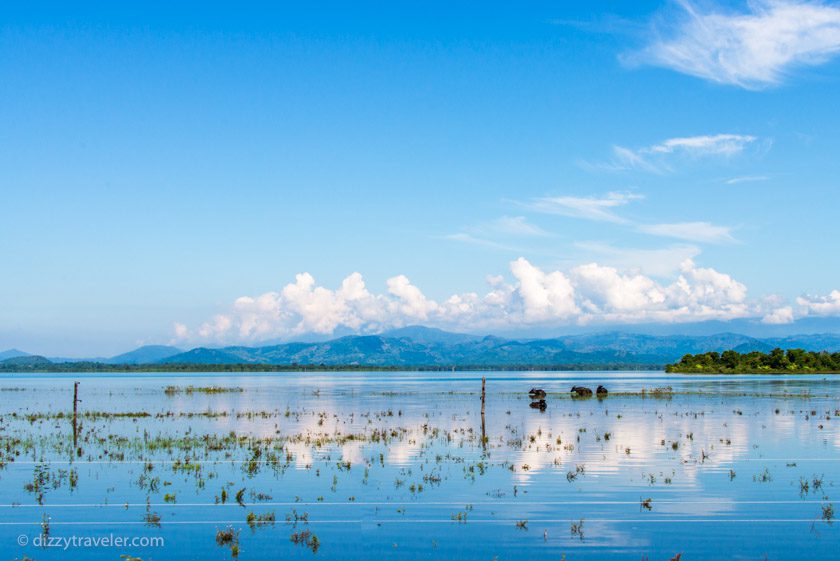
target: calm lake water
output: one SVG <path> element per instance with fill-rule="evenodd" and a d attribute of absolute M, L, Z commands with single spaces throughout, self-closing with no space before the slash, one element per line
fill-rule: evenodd
<path fill-rule="evenodd" d="M 833 519 L 840 500 L 840 376 L 766 377 L 677 376 L 660 373 L 489 373 L 482 439 L 481 373 L 409 373 L 372 373 L 229 375 L 7 375 L 0 377 L 0 547 L 4 559 L 66 560 L 295 559 L 631 559 L 668 560 L 681 552 L 681 559 L 836 559 L 840 550 L 840 523 Z M 601 382 L 611 391 L 607 399 L 570 399 L 568 389 L 578 383 L 594 388 Z M 528 389 L 536 385 L 549 392 L 545 411 L 529 407 Z M 77 443 L 73 446 L 73 381 L 80 381 Z M 128 540 L 128 544 L 101 544 L 103 538 Z"/>

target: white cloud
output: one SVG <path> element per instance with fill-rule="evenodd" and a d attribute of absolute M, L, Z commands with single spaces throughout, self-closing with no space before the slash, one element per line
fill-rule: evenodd
<path fill-rule="evenodd" d="M 783 306 L 773 310 L 762 318 L 762 323 L 773 325 L 777 325 L 790 324 L 795 320 L 794 311 L 791 306 Z"/>
<path fill-rule="evenodd" d="M 472 234 L 463 231 L 453 234 L 446 235 L 445 239 L 458 242 L 487 248 L 496 250 L 520 253 L 524 251 L 523 248 L 503 242 L 476 236 Z"/>
<path fill-rule="evenodd" d="M 174 323 L 174 329 L 175 337 L 179 339 L 186 339 L 189 335 L 189 330 L 187 326 L 181 323 Z"/>
<path fill-rule="evenodd" d="M 575 267 L 571 272 L 576 281 L 576 285 L 579 289 L 584 309 L 596 314 L 606 310 L 621 312 L 645 310 L 661 306 L 666 300 L 665 291 L 655 282 L 650 278 L 640 275 L 623 275 L 616 268 L 602 266 L 595 263 Z"/>
<path fill-rule="evenodd" d="M 643 52 L 624 58 L 629 62 L 638 62 L 661 66 L 717 83 L 732 85 L 750 89 L 758 89 L 778 84 L 796 67 L 815 66 L 826 62 L 840 51 L 840 8 L 829 3 L 799 0 L 757 0 L 747 3 L 747 10 L 739 13 L 724 10 L 702 11 L 687 0 L 678 2 L 683 9 L 678 19 L 664 22 L 664 28 L 657 30 L 658 37 Z"/>
<path fill-rule="evenodd" d="M 427 299 L 419 289 L 411 283 L 405 275 L 400 275 L 387 280 L 387 284 L 389 293 L 396 297 L 396 301 L 389 301 L 389 311 L 393 314 L 407 318 L 411 320 L 427 320 L 430 313 L 433 313 L 438 307 L 437 303 Z"/>
<path fill-rule="evenodd" d="M 505 241 L 511 238 L 543 238 L 552 236 L 549 232 L 530 222 L 523 216 L 503 216 L 498 219 L 473 226 L 465 227 L 459 232 L 445 236 L 446 239 L 503 251 L 512 251 L 521 253 L 522 249 Z"/>
<path fill-rule="evenodd" d="M 531 223 L 523 216 L 516 216 L 512 217 L 504 216 L 486 225 L 487 227 L 481 230 L 514 236 L 535 237 L 542 237 L 550 235 L 548 232 L 538 226 Z"/>
<path fill-rule="evenodd" d="M 830 316 L 840 315 L 840 290 L 832 290 L 828 296 L 803 296 L 796 299 L 796 303 L 802 308 L 803 315 Z"/>
<path fill-rule="evenodd" d="M 685 240 L 689 241 L 711 243 L 732 243 L 738 241 L 732 236 L 730 227 L 714 225 L 708 222 L 682 222 L 680 223 L 673 223 L 641 225 L 637 228 L 641 231 L 648 234 Z"/>
<path fill-rule="evenodd" d="M 748 147 L 755 144 L 758 138 L 752 135 L 722 133 L 718 134 L 670 138 L 655 144 L 634 149 L 622 146 L 613 146 L 613 157 L 609 162 L 591 167 L 614 171 L 640 170 L 659 174 L 674 171 L 674 164 L 677 159 L 730 158 L 743 153 Z M 766 147 L 770 146 L 769 141 L 759 145 Z"/>
<path fill-rule="evenodd" d="M 724 156 L 731 156 L 742 152 L 747 145 L 755 141 L 756 137 L 750 135 L 728 134 L 718 134 L 714 135 L 706 135 L 668 139 L 659 144 L 650 147 L 644 150 L 652 154 L 668 154 L 678 152 L 683 152 L 697 156 L 719 155 Z"/>
<path fill-rule="evenodd" d="M 700 249 L 694 245 L 680 244 L 654 249 L 646 249 L 617 247 L 599 242 L 577 242 L 575 247 L 589 254 L 597 254 L 604 264 L 631 271 L 636 270 L 644 274 L 662 277 L 669 276 L 679 270 L 681 264 L 688 259 L 693 259 L 701 253 Z"/>
<path fill-rule="evenodd" d="M 577 266 L 568 271 L 545 271 L 522 257 L 510 263 L 511 282 L 500 276 L 488 277 L 489 288 L 483 295 L 476 292 L 454 294 L 440 301 L 430 299 L 403 274 L 386 280 L 387 292 L 382 294 L 370 293 L 359 273 L 350 274 L 335 291 L 318 285 L 310 274 L 302 273 L 278 292 L 269 292 L 256 297 L 244 296 L 237 299 L 228 313 L 218 315 L 194 330 L 176 323 L 175 336 L 182 341 L 225 343 L 254 341 L 295 336 L 306 333 L 331 334 L 340 328 L 362 333 L 373 333 L 413 323 L 466 330 L 514 329 L 519 326 L 561 325 L 598 323 L 681 322 L 745 317 L 759 313 L 746 301 L 746 287 L 725 274 L 711 269 L 697 267 L 692 260 L 683 261 L 677 277 L 665 285 L 644 275 L 594 263 Z"/>
<path fill-rule="evenodd" d="M 769 180 L 770 178 L 769 176 L 759 175 L 754 176 L 741 176 L 732 178 L 725 181 L 726 185 L 732 185 L 749 182 L 757 182 Z"/>
<path fill-rule="evenodd" d="M 574 297 L 574 290 L 567 276 L 563 273 L 558 271 L 546 273 L 521 257 L 511 263 L 511 272 L 519 283 L 518 291 L 524 306 L 524 319 L 531 320 L 564 319 L 578 312 Z"/>
<path fill-rule="evenodd" d="M 634 228 L 638 231 L 652 235 L 696 242 L 720 244 L 737 242 L 733 235 L 731 227 L 717 225 L 703 221 L 654 224 L 639 224 L 616 214 L 615 209 L 636 200 L 641 200 L 643 196 L 631 193 L 610 192 L 603 196 L 596 197 L 558 196 L 538 198 L 526 203 L 519 203 L 532 211 L 544 213 L 618 224 Z M 465 233 L 448 237 L 460 241 L 509 249 L 509 247 L 487 240 L 477 238 Z"/>
<path fill-rule="evenodd" d="M 642 199 L 641 195 L 629 193 L 610 192 L 601 197 L 587 197 L 565 196 L 544 197 L 535 199 L 524 205 L 530 210 L 541 213 L 574 217 L 592 220 L 619 223 L 627 221 L 616 214 L 612 209 L 623 206 L 632 201 Z"/>
<path fill-rule="evenodd" d="M 687 260 L 682 266 L 682 273 L 675 283 L 669 287 L 669 295 L 673 302 L 678 304 L 680 308 L 698 317 L 742 317 L 748 314 L 746 303 L 747 287 L 724 273 L 719 272 L 711 268 L 698 268 L 692 260 Z"/>
<path fill-rule="evenodd" d="M 635 150 L 625 147 L 616 145 L 612 147 L 613 157 L 611 161 L 605 164 L 601 164 L 596 166 L 610 171 L 624 171 L 634 169 L 660 174 L 671 169 L 663 163 L 656 164 L 650 161 L 642 150 Z"/>

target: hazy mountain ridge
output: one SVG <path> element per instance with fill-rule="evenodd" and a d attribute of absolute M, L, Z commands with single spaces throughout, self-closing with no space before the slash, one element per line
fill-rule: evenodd
<path fill-rule="evenodd" d="M 106 364 L 257 364 L 280 365 L 302 364 L 396 366 L 421 366 L 472 365 L 477 366 L 583 364 L 664 364 L 678 361 L 684 355 L 731 349 L 744 353 L 755 351 L 768 351 L 776 347 L 835 352 L 840 351 L 840 334 L 795 335 L 781 338 L 757 338 L 735 333 L 720 333 L 712 335 L 649 335 L 616 331 L 538 339 L 519 339 L 454 333 L 418 326 L 411 326 L 375 335 L 349 335 L 324 341 L 292 342 L 259 346 L 232 346 L 220 348 L 199 347 L 184 352 L 172 346 L 149 345 L 110 358 L 89 360 Z M 16 349 L 1 353 L 3 364 L 33 356 Z"/>
<path fill-rule="evenodd" d="M 12 359 L 14 358 L 30 356 L 30 354 L 20 350 L 16 349 L 8 349 L 8 350 L 0 352 L 0 361 L 4 361 L 8 359 Z"/>
<path fill-rule="evenodd" d="M 182 349 L 173 346 L 157 345 L 145 345 L 131 351 L 112 357 L 103 362 L 111 364 L 140 364 L 157 362 L 172 356 L 183 353 Z"/>
<path fill-rule="evenodd" d="M 735 349 L 740 352 L 767 351 L 777 346 L 785 348 L 795 347 L 818 351 L 840 352 L 840 335 L 830 334 L 793 336 L 779 339 L 759 339 L 735 333 L 724 333 L 707 336 L 691 336 L 677 335 L 661 336 L 612 332 L 544 339 L 519 340 L 458 334 L 418 327 L 411 327 L 375 335 L 351 335 L 323 342 L 278 344 L 264 347 L 227 347 L 219 349 L 200 348 L 164 359 L 160 363 L 206 363 L 304 364 L 435 365 L 524 365 L 625 363 L 630 364 L 663 364 L 676 361 L 686 354 Z"/>

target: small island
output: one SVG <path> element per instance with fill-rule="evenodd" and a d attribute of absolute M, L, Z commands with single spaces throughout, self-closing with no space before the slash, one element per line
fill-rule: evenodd
<path fill-rule="evenodd" d="M 741 353 L 731 350 L 698 354 L 686 354 L 678 363 L 666 365 L 666 372 L 673 373 L 744 374 L 797 374 L 840 373 L 840 353 L 816 352 L 806 351 L 802 349 L 787 349 L 776 348 L 768 353 L 758 352 Z"/>

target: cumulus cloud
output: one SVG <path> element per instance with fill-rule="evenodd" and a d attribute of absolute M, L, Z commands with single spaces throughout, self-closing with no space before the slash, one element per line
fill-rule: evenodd
<path fill-rule="evenodd" d="M 641 52 L 623 58 L 628 62 L 660 66 L 717 83 L 737 86 L 748 89 L 759 89 L 779 84 L 796 67 L 822 65 L 840 52 L 840 7 L 824 2 L 800 0 L 756 0 L 747 3 L 745 11 L 701 10 L 688 0 L 682 0 L 678 4 L 683 8 L 677 18 L 664 18 L 655 39 Z"/>
<path fill-rule="evenodd" d="M 360 333 L 371 333 L 415 323 L 465 330 L 509 329 L 524 326 L 587 324 L 602 322 L 685 322 L 712 319 L 727 320 L 756 314 L 747 301 L 746 287 L 728 275 L 709 268 L 700 268 L 690 258 L 682 263 L 676 277 L 665 285 L 640 273 L 631 273 L 596 263 L 583 264 L 566 271 L 545 271 L 522 257 L 510 263 L 510 277 L 497 276 L 487 277 L 488 287 L 483 293 L 471 292 L 452 295 L 440 301 L 429 298 L 403 274 L 386 280 L 387 292 L 378 294 L 369 291 L 360 273 L 351 273 L 336 290 L 317 285 L 311 274 L 301 273 L 279 291 L 237 298 L 230 310 L 193 329 L 176 323 L 175 334 L 178 340 L 220 343 L 253 342 L 273 338 L 286 338 L 307 333 L 331 334 L 340 329 Z"/>
<path fill-rule="evenodd" d="M 809 317 L 835 317 L 840 316 L 840 290 L 833 290 L 827 296 L 813 295 L 806 295 L 796 298 L 793 305 L 787 304 L 779 295 L 766 298 L 766 311 L 761 320 L 762 324 L 779 325 L 789 324 L 801 319 Z"/>
<path fill-rule="evenodd" d="M 773 310 L 762 318 L 762 323 L 773 325 L 778 325 L 789 324 L 795 321 L 794 311 L 791 306 L 783 306 Z"/>
<path fill-rule="evenodd" d="M 527 321 L 536 320 L 565 319 L 578 312 L 578 308 L 575 303 L 574 289 L 568 277 L 560 271 L 546 273 L 523 258 L 519 258 L 510 264 L 511 274 L 518 280 L 518 292 L 523 304 L 523 318 Z"/>
<path fill-rule="evenodd" d="M 797 298 L 796 302 L 802 309 L 803 315 L 830 316 L 840 315 L 840 290 L 832 290 L 828 296 L 802 296 Z"/>

